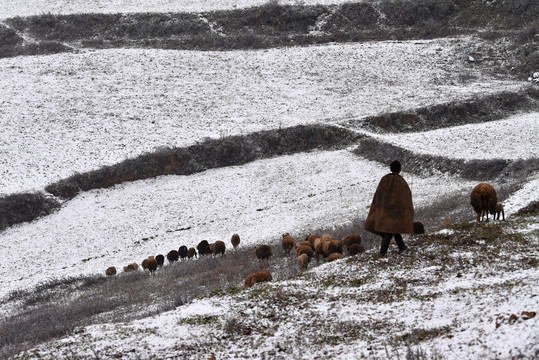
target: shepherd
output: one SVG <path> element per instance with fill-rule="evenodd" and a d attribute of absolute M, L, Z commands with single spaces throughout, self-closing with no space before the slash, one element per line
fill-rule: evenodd
<path fill-rule="evenodd" d="M 396 160 L 390 163 L 391 173 L 384 176 L 380 181 L 374 195 L 364 228 L 368 231 L 382 237 L 380 255 L 386 256 L 392 238 L 394 237 L 400 252 L 405 251 L 408 247 L 404 242 L 401 233 L 413 234 L 413 228 L 414 210 L 412 200 L 412 193 L 405 179 L 400 175 L 401 167 L 401 163 Z"/>

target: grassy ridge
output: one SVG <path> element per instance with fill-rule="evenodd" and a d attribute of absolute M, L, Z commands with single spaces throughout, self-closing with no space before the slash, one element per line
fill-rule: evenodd
<path fill-rule="evenodd" d="M 214 168 L 236 165 L 241 165 L 258 159 L 307 151 L 315 149 L 325 149 L 350 144 L 356 142 L 360 136 L 353 132 L 339 127 L 320 125 L 301 126 L 265 131 L 244 136 L 232 136 L 221 139 L 212 139 L 184 148 L 170 148 L 142 155 L 133 159 L 129 159 L 115 165 L 107 166 L 97 170 L 74 175 L 69 178 L 47 186 L 46 190 L 56 196 L 70 198 L 74 196 L 80 191 L 87 191 L 92 189 L 108 187 L 127 181 L 133 181 L 163 175 L 188 175 Z"/>

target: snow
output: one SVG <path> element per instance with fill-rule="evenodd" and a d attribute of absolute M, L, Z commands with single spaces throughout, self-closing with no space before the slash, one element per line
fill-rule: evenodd
<path fill-rule="evenodd" d="M 421 132 L 401 134 L 394 134 L 382 136 L 372 135 L 394 145 L 405 147 L 412 152 L 465 160 L 478 159 L 491 159 L 498 158 L 511 160 L 539 158 L 539 113 L 533 112 L 512 116 L 502 120 L 479 124 L 471 124 L 453 127 L 450 131 L 443 129 Z"/>
<path fill-rule="evenodd" d="M 121 161 L 164 146 L 187 146 L 208 137 L 215 138 L 301 124 L 329 123 L 434 104 L 441 100 L 448 101 L 505 90 L 517 90 L 523 83 L 480 75 L 479 70 L 463 69 L 462 53 L 469 38 L 422 41 L 339 44 L 252 51 L 209 52 L 125 49 L 92 51 L 44 56 L 19 57 L 0 60 L 0 91 L 2 97 L 0 111 L 0 194 L 41 190 L 47 185 L 78 172 L 84 172 Z M 506 158 L 520 153 L 501 141 L 490 153 Z M 457 79 L 462 71 L 477 73 L 475 80 L 464 85 Z M 441 141 L 454 140 L 460 133 L 444 138 L 443 132 L 437 133 L 433 148 Z M 475 143 L 475 138 L 457 143 L 461 149 Z"/>
<path fill-rule="evenodd" d="M 102 13 L 129 13 L 152 12 L 204 12 L 218 10 L 226 10 L 263 5 L 269 0 L 221 0 L 217 1 L 207 0 L 192 0 L 188 1 L 166 0 L 153 0 L 149 2 L 146 0 L 94 0 L 90 1 L 86 0 L 58 0 L 54 1 L 46 0 L 3 0 L 0 10 L 0 20 L 11 17 L 50 14 Z M 344 3 L 348 1 L 342 0 L 279 0 L 279 4 L 297 4 L 314 5 L 318 4 L 325 5 Z"/>

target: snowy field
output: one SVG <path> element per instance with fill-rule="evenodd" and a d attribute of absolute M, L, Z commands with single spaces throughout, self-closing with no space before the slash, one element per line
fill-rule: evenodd
<path fill-rule="evenodd" d="M 430 131 L 413 133 L 384 135 L 369 134 L 381 140 L 407 149 L 415 153 L 432 155 L 465 160 L 478 159 L 492 159 L 496 158 L 512 160 L 539 158 L 539 113 L 534 112 L 512 116 L 506 119 L 480 124 L 473 124 L 458 126 L 449 129 L 442 129 Z"/>
<path fill-rule="evenodd" d="M 49 184 L 78 172 L 83 172 L 118 162 L 162 146 L 187 146 L 206 137 L 218 137 L 310 123 L 330 123 L 388 112 L 392 112 L 507 90 L 516 90 L 523 84 L 489 77 L 479 67 L 467 67 L 466 45 L 470 38 L 422 41 L 345 44 L 251 51 L 209 52 L 150 50 L 105 50 L 43 56 L 19 57 L 0 60 L 0 91 L 2 97 L 0 111 L 0 195 L 42 189 Z M 508 143 L 513 138 L 502 138 L 496 145 L 502 149 L 491 154 L 497 157 L 514 157 Z M 467 74 L 467 82 L 460 81 L 462 74 Z"/>
<path fill-rule="evenodd" d="M 150 2 L 146 0 L 67 0 L 2 0 L 2 6 L 0 9 L 0 20 L 17 16 L 27 16 L 49 14 L 104 13 L 130 13 L 153 12 L 204 12 L 218 10 L 226 10 L 263 5 L 269 0 L 193 0 L 186 1 L 168 0 L 153 0 Z M 285 5 L 294 4 L 317 5 L 315 4 L 326 5 L 349 2 L 344 0 L 280 0 L 279 3 Z"/>

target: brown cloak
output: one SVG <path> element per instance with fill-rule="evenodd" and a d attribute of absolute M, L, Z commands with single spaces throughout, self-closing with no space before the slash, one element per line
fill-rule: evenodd
<path fill-rule="evenodd" d="M 388 174 L 381 179 L 374 195 L 370 209 L 365 224 L 365 230 L 380 235 L 381 233 L 402 234 L 402 233 L 413 234 L 413 226 L 414 212 L 411 191 L 406 181 L 400 175 L 394 174 Z"/>

